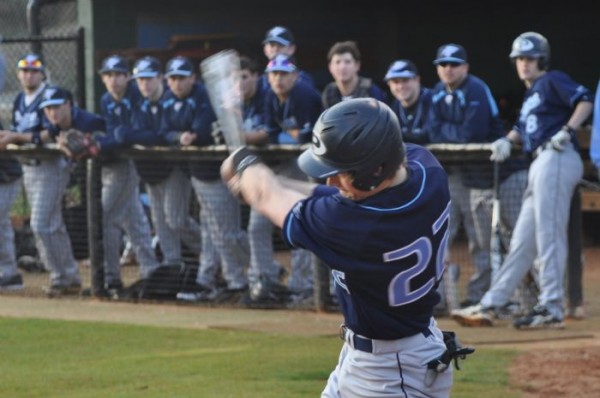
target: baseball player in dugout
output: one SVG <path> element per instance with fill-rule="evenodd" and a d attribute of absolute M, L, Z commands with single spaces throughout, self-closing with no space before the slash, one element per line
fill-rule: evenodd
<path fill-rule="evenodd" d="M 140 99 L 140 94 L 134 81 L 130 80 L 128 65 L 124 58 L 118 55 L 111 55 L 103 60 L 99 73 L 107 91 L 101 96 L 101 111 L 106 123 L 106 135 L 98 138 L 102 165 L 101 171 L 102 193 L 104 260 L 104 279 L 106 293 L 112 296 L 119 296 L 123 288 L 120 265 L 120 251 L 123 243 L 122 232 L 124 231 L 132 245 L 140 266 L 139 273 L 141 278 L 147 278 L 152 271 L 159 266 L 151 242 L 150 224 L 141 204 L 139 194 L 140 178 L 132 161 L 115 159 L 111 154 L 111 150 L 122 147 L 125 143 L 120 126 L 131 126 L 133 111 Z"/>
<path fill-rule="evenodd" d="M 43 159 L 28 156 L 19 158 L 23 169 L 25 190 L 31 210 L 31 227 L 36 239 L 36 246 L 42 262 L 50 272 L 50 287 L 43 287 L 47 295 L 52 297 L 58 295 L 79 294 L 81 287 L 79 270 L 74 258 L 71 243 L 62 216 L 62 199 L 70 177 L 69 163 L 61 154 Z M 17 95 L 13 105 L 11 131 L 3 131 L 0 136 L 1 148 L 10 143 L 18 144 L 31 143 L 42 147 L 43 143 L 52 141 L 51 135 L 48 131 L 49 125 L 43 109 L 52 104 L 52 96 L 56 94 L 56 90 L 45 91 L 47 87 L 45 66 L 41 58 L 34 54 L 28 54 L 17 62 L 17 75 L 23 91 Z M 68 102 L 66 98 L 56 100 L 60 103 Z M 15 285 L 19 281 L 15 278 Z"/>
<path fill-rule="evenodd" d="M 434 64 L 440 80 L 432 90 L 432 102 L 429 117 L 429 134 L 431 143 L 479 143 L 492 142 L 505 134 L 496 103 L 487 85 L 479 78 L 469 73 L 469 67 L 466 50 L 460 45 L 452 43 L 439 46 Z M 469 250 L 475 270 L 467 285 L 467 298 L 460 305 L 466 307 L 479 301 L 490 285 L 492 276 L 490 261 L 491 217 L 493 194 L 493 169 L 491 164 L 479 164 L 446 166 L 452 200 L 450 219 L 449 247 L 454 240 L 462 223 L 468 239 Z M 517 192 L 517 198 L 521 195 L 525 185 L 526 163 L 522 161 L 519 165 L 511 165 L 503 170 L 503 185 L 507 184 L 504 192 Z M 521 202 L 517 199 L 506 203 L 504 213 L 511 211 L 513 224 Z M 514 178 L 507 178 L 516 171 L 523 171 Z M 447 262 L 452 262 L 448 252 Z"/>
<path fill-rule="evenodd" d="M 294 36 L 289 28 L 281 26 L 275 26 L 267 32 L 263 41 L 263 53 L 270 62 L 276 55 L 281 54 L 289 56 L 295 56 L 296 50 L 296 42 Z M 303 71 L 299 70 L 298 73 L 299 80 L 311 85 L 314 89 L 315 85 L 312 76 Z M 265 92 L 269 90 L 269 83 L 267 75 L 263 74 L 260 79 L 260 82 Z"/>
<path fill-rule="evenodd" d="M 353 98 L 371 97 L 383 102 L 387 102 L 387 96 L 383 90 L 373 83 L 372 79 L 360 76 L 359 75 L 361 64 L 361 54 L 355 41 L 344 41 L 335 43 L 330 49 L 327 56 L 329 72 L 333 76 L 334 81 L 326 85 L 322 93 L 322 100 L 324 108 L 328 108 L 341 101 Z"/>
<path fill-rule="evenodd" d="M 509 133 L 492 144 L 491 161 L 504 161 L 510 157 L 512 147 L 518 143 L 532 160 L 529 170 L 527 186 L 521 210 L 512 237 L 508 254 L 491 287 L 477 304 L 459 311 L 454 311 L 452 317 L 461 324 L 471 326 L 492 326 L 496 318 L 498 309 L 507 303 L 515 288 L 529 270 L 537 256 L 540 263 L 540 291 L 537 304 L 529 314 L 516 319 L 513 324 L 516 329 L 547 328 L 562 328 L 564 324 L 564 285 L 567 256 L 567 228 L 571 198 L 583 172 L 582 160 L 579 154 L 575 133 L 592 113 L 592 93 L 562 71 L 550 70 L 550 48 L 547 38 L 536 32 L 527 32 L 520 35 L 514 40 L 510 56 L 515 66 L 518 77 L 524 83 L 526 90 L 519 116 L 513 128 Z"/>
<path fill-rule="evenodd" d="M 248 147 L 242 147 L 223 162 L 221 173 L 233 193 L 240 196 L 251 206 L 267 216 L 284 231 L 284 240 L 292 247 L 309 249 L 331 267 L 344 322 L 339 335 L 344 341 L 337 366 L 330 376 L 321 397 L 429 396 L 449 397 L 452 383 L 451 359 L 472 353 L 472 349 L 460 347 L 452 332 L 441 332 L 432 316 L 433 308 L 441 299 L 435 288 L 442 276 L 447 235 L 450 199 L 446 175 L 440 164 L 424 147 L 403 143 L 397 118 L 387 105 L 370 97 L 342 102 L 323 112 L 314 127 L 311 147 L 298 157 L 298 164 L 304 173 L 318 180 L 326 180 L 326 185 L 289 179 L 275 175 Z M 447 349 L 445 339 L 453 345 L 454 349 Z"/>
<path fill-rule="evenodd" d="M 279 54 L 269 62 L 265 70 L 267 74 L 271 88 L 265 98 L 265 121 L 266 129 L 272 143 L 297 145 L 310 142 L 313 127 L 322 110 L 320 94 L 310 85 L 300 80 L 298 74 L 298 70 L 293 57 Z M 304 301 L 313 299 L 313 275 L 311 255 L 309 251 L 293 249 L 291 253 L 291 273 L 288 279 L 288 287 L 292 293 L 292 300 L 300 304 Z M 276 173 L 287 177 L 306 181 L 307 178 L 298 167 L 295 156 L 274 167 Z"/>
<path fill-rule="evenodd" d="M 13 203 L 21 189 L 22 174 L 22 169 L 19 163 L 15 158 L 7 157 L 2 157 L 0 160 L 0 291 L 13 290 L 19 290 L 23 288 L 23 280 L 21 275 L 18 270 L 13 226 L 11 222 L 10 213 Z M 0 123 L 0 150 L 4 150 L 7 144 L 5 140 L 6 134 L 11 134 L 3 132 L 3 127 Z"/>
<path fill-rule="evenodd" d="M 159 166 L 155 160 L 136 161 L 136 166 L 149 196 L 152 222 L 159 240 L 163 264 L 179 264 L 183 261 L 182 254 L 182 243 L 195 254 L 199 256 L 201 248 L 200 243 L 201 234 L 199 225 L 189 213 L 191 194 L 191 185 L 187 170 L 187 164 L 180 162 L 161 161 Z M 168 92 L 163 76 L 162 65 L 156 58 L 147 56 L 137 60 L 134 66 L 132 75 L 143 98 L 133 108 L 133 121 L 131 126 L 123 125 L 118 128 L 126 128 L 124 134 L 125 140 L 130 143 L 148 146 L 165 145 L 163 137 L 159 134 L 162 120 L 163 104 Z"/>
<path fill-rule="evenodd" d="M 247 291 L 247 279 L 244 271 L 249 261 L 249 252 L 247 236 L 241 227 L 241 211 L 239 203 L 229 192 L 219 177 L 219 162 L 215 161 L 189 162 L 189 170 L 192 179 L 191 183 L 200 207 L 200 220 L 202 255 L 194 289 L 177 293 L 177 299 L 185 301 L 221 301 L 234 300 Z M 177 145 L 182 147 L 214 145 L 217 132 L 212 129 L 217 120 L 204 85 L 196 80 L 196 69 L 189 58 L 178 56 L 168 61 L 165 74 L 169 88 L 169 92 L 163 103 L 163 111 L 160 134 L 169 145 Z M 222 289 L 217 286 L 219 263 L 227 286 Z"/>
<path fill-rule="evenodd" d="M 422 145 L 429 143 L 428 115 L 431 104 L 431 89 L 427 88 L 421 86 L 420 75 L 418 69 L 412 61 L 405 59 L 401 59 L 393 62 L 390 66 L 384 78 L 387 83 L 393 98 L 390 106 L 398 118 L 400 123 L 401 130 L 404 141 Z"/>

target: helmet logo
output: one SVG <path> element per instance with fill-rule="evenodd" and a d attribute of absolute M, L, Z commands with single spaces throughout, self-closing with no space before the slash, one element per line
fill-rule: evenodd
<path fill-rule="evenodd" d="M 535 46 L 533 42 L 530 40 L 525 38 L 521 38 L 517 43 L 517 48 L 521 51 L 528 51 L 533 50 Z"/>
<path fill-rule="evenodd" d="M 325 146 L 322 142 L 318 134 L 314 133 L 312 139 L 313 147 L 312 149 L 314 154 L 320 156 L 324 155 L 327 151 L 326 147 Z"/>

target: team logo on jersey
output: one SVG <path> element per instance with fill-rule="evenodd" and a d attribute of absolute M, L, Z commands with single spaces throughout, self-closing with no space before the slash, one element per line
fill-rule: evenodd
<path fill-rule="evenodd" d="M 445 101 L 447 105 L 451 105 L 453 101 L 453 96 L 451 94 L 447 94 L 445 97 Z"/>
<path fill-rule="evenodd" d="M 314 132 L 312 138 L 313 147 L 312 148 L 314 154 L 320 156 L 324 155 L 327 151 L 326 147 L 322 142 L 318 133 Z"/>
<path fill-rule="evenodd" d="M 520 113 L 520 121 L 524 123 L 527 118 L 531 111 L 540 105 L 542 100 L 541 99 L 540 94 L 537 92 L 527 98 L 523 103 Z"/>
<path fill-rule="evenodd" d="M 533 50 L 535 46 L 533 42 L 530 40 L 526 38 L 521 38 L 516 42 L 516 46 L 517 50 L 522 51 L 528 51 Z"/>
<path fill-rule="evenodd" d="M 121 114 L 121 109 L 120 107 L 116 107 L 114 110 L 114 114 L 118 116 L 122 115 Z"/>
<path fill-rule="evenodd" d="M 452 45 L 448 45 L 441 51 L 440 58 L 445 57 L 451 57 L 460 49 L 457 47 Z"/>
<path fill-rule="evenodd" d="M 181 101 L 176 101 L 178 102 L 175 102 L 173 107 L 176 112 L 177 112 L 182 108 L 183 104 Z"/>

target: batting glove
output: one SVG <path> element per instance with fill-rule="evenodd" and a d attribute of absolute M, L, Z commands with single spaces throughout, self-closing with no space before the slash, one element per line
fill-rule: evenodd
<path fill-rule="evenodd" d="M 573 129 L 567 126 L 563 126 L 561 130 L 560 130 L 555 134 L 551 137 L 550 142 L 553 149 L 557 151 L 561 151 L 564 150 L 565 144 L 571 141 L 571 134 L 574 132 Z"/>
<path fill-rule="evenodd" d="M 506 137 L 503 137 L 498 139 L 491 144 L 491 149 L 492 153 L 489 160 L 495 161 L 502 162 L 508 158 L 511 154 L 512 144 L 510 140 Z"/>

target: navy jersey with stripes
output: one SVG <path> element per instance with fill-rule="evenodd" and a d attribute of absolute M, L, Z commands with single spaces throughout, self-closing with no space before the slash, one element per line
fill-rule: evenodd
<path fill-rule="evenodd" d="M 284 240 L 293 247 L 306 248 L 314 253 L 331 268 L 341 309 L 347 326 L 356 333 L 372 339 L 393 340 L 416 334 L 428 329 L 434 306 L 441 300 L 436 288 L 443 272 L 450 199 L 446 173 L 432 154 L 424 147 L 406 143 L 408 176 L 406 181 L 361 201 L 353 201 L 341 196 L 335 187 L 319 186 L 312 196 L 297 203 L 286 217 L 283 228 Z"/>

